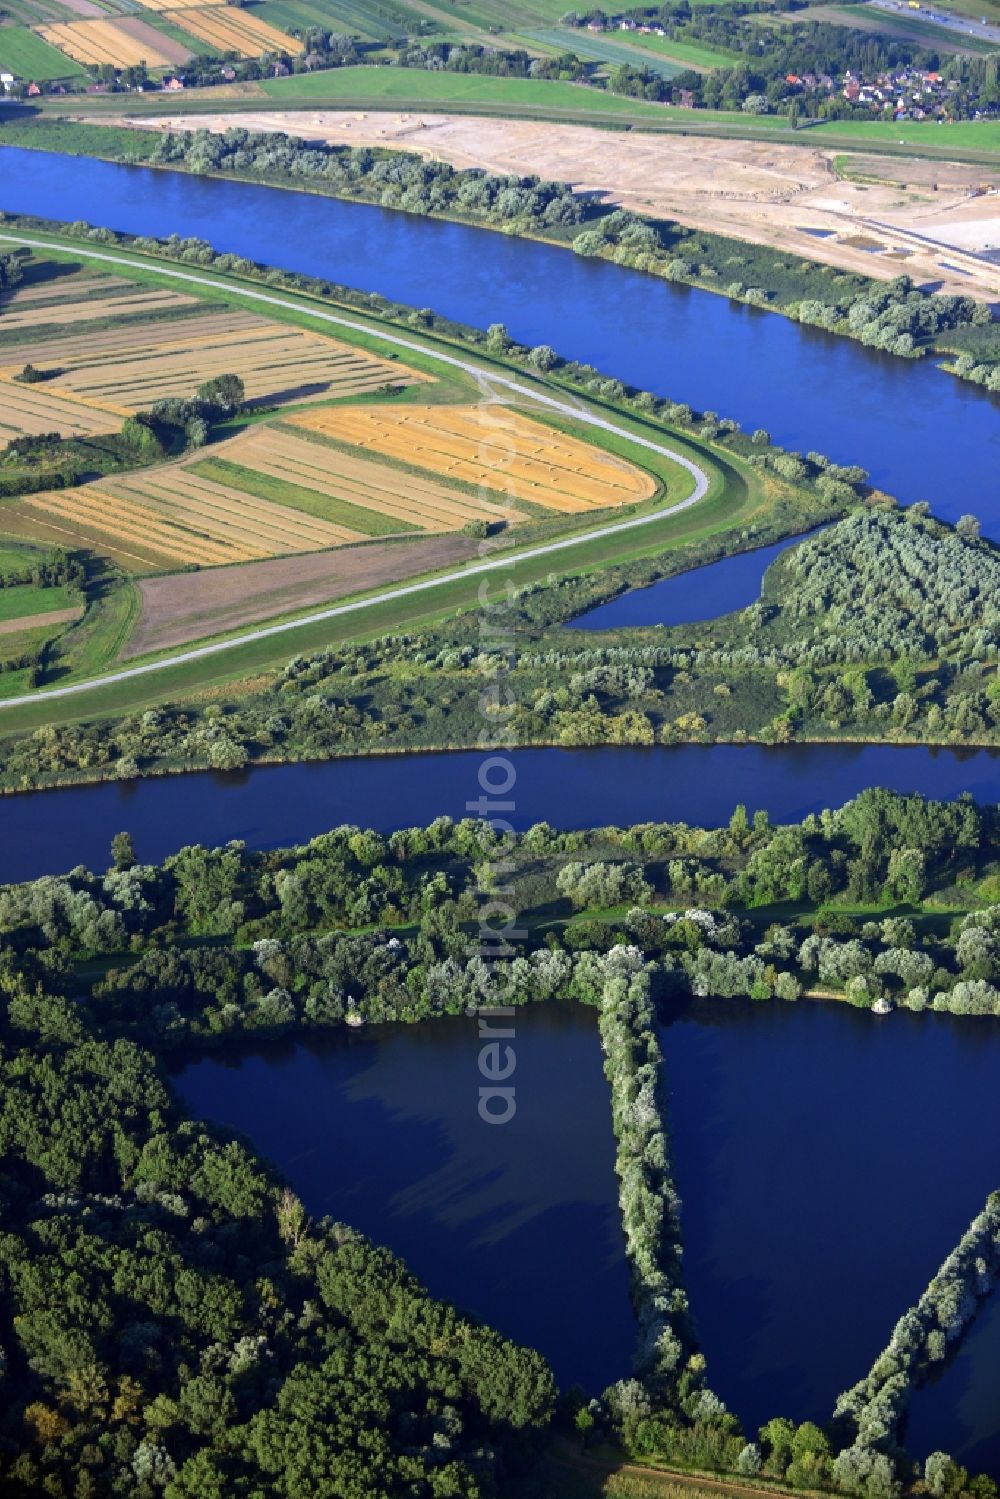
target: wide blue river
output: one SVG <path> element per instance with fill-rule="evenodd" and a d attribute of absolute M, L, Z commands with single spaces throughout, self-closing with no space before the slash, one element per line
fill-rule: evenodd
<path fill-rule="evenodd" d="M 883 1025 L 838 1006 L 697 1006 L 671 1016 L 664 1033 L 692 1295 L 714 1384 L 751 1425 L 769 1414 L 827 1417 L 837 1391 L 861 1373 L 993 1185 L 999 1033 L 991 1023 L 897 1015 Z M 503 235 L 308 195 L 0 148 L 0 208 L 156 235 L 200 235 L 220 249 L 369 290 L 480 326 L 503 321 L 517 340 L 551 346 L 622 380 L 769 430 L 783 445 L 865 465 L 877 483 L 907 501 L 926 498 L 942 517 L 978 513 L 988 533 L 999 534 L 1000 405 L 924 362 L 905 362 L 716 297 Z M 311 1209 L 347 1218 L 404 1253 L 429 1284 L 547 1352 L 562 1378 L 595 1388 L 626 1373 L 632 1334 L 616 1206 L 607 1097 L 591 1015 L 552 1006 L 518 1018 L 518 1123 L 507 1130 L 476 1129 L 476 1038 L 468 1022 L 369 1032 L 308 1051 L 293 1047 L 193 1065 L 178 1082 L 191 1108 L 248 1132 L 301 1189 Z M 282 767 L 239 776 L 189 776 L 0 799 L 0 881 L 106 861 L 111 834 L 130 828 L 142 859 L 158 859 L 184 842 L 243 838 L 256 847 L 301 840 L 341 821 L 396 827 L 462 813 L 478 793 L 476 752 Z M 902 748 L 832 746 L 516 752 L 515 822 L 583 826 L 666 818 L 720 823 L 738 800 L 787 820 L 842 801 L 868 785 L 1000 801 L 1000 756 Z M 1000 1369 L 1000 1314 L 992 1311 L 954 1366 L 915 1403 L 909 1444 L 917 1455 L 942 1445 L 1000 1474 L 1000 1439 L 993 1395 Z M 762 556 L 613 607 L 589 626 L 692 617 L 692 605 L 713 614 L 748 601 L 767 556 Z"/>
<path fill-rule="evenodd" d="M 904 361 L 713 295 L 504 234 L 312 195 L 11 148 L 0 148 L 0 208 L 157 236 L 198 235 L 223 250 L 371 291 L 479 326 L 502 321 L 519 342 L 542 343 L 630 383 L 736 419 L 749 431 L 764 426 L 782 445 L 864 465 L 878 484 L 907 501 L 926 498 L 944 518 L 971 511 L 986 521 L 996 518 L 1000 464 L 1000 404 L 995 397 L 939 371 L 930 360 Z"/>

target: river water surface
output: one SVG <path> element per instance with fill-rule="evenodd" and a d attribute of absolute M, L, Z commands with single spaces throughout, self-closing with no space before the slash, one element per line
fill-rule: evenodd
<path fill-rule="evenodd" d="M 678 1180 L 685 1201 L 688 1278 L 714 1385 L 751 1426 L 776 1412 L 825 1419 L 840 1388 L 858 1378 L 997 1180 L 999 1031 L 990 1024 L 896 1014 L 885 1024 L 839 1007 L 727 1004 L 679 1011 L 665 1027 Z M 947 519 L 971 510 L 997 536 L 1000 424 L 996 399 L 921 362 L 901 361 L 727 300 L 501 234 L 273 189 L 0 148 L 0 208 L 156 235 L 201 235 L 219 249 L 370 290 L 480 326 L 502 320 L 520 342 L 545 343 L 614 377 L 769 430 L 783 445 L 866 466 L 876 482 L 907 501 L 925 498 Z M 313 1212 L 342 1216 L 400 1251 L 431 1286 L 549 1354 L 561 1378 L 596 1388 L 627 1371 L 632 1335 L 615 1198 L 608 1102 L 592 1015 L 553 1006 L 518 1016 L 518 1118 L 506 1129 L 478 1121 L 475 1031 L 461 1020 L 194 1063 L 178 1081 L 192 1109 L 246 1131 L 299 1188 Z M 387 829 L 462 813 L 477 793 L 478 753 L 279 767 L 235 777 L 199 775 L 0 799 L 0 879 L 21 879 L 83 863 L 102 867 L 113 832 L 131 829 L 141 858 L 158 860 L 184 842 L 243 838 L 256 847 L 298 841 L 345 820 Z M 867 785 L 1000 801 L 1000 757 L 905 748 L 833 746 L 517 752 L 516 825 L 542 820 L 569 827 L 675 818 L 718 824 L 740 800 L 781 820 L 840 803 Z M 942 1445 L 1000 1472 L 995 1396 L 1000 1370 L 1000 1316 L 994 1308 L 952 1368 L 914 1404 L 912 1450 Z M 737 606 L 762 558 L 671 586 L 705 595 L 708 614 Z"/>
<path fill-rule="evenodd" d="M 543 344 L 637 386 L 737 419 L 748 432 L 764 426 L 781 445 L 865 466 L 879 485 L 907 501 L 926 498 L 943 518 L 974 510 L 990 526 L 997 520 L 1000 408 L 996 397 L 939 371 L 931 360 L 905 361 L 711 294 L 506 234 L 301 193 L 7 147 L 0 149 L 0 208 L 162 237 L 174 233 L 204 237 L 217 249 L 382 294 L 481 327 L 503 321 L 518 342 Z"/>

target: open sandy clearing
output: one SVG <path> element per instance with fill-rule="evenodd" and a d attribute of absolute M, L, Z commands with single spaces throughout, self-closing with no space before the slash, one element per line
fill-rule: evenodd
<path fill-rule="evenodd" d="M 1000 238 L 1000 170 L 974 166 L 850 154 L 850 173 L 864 181 L 838 180 L 837 167 L 844 153 L 823 147 L 657 135 L 634 130 L 622 135 L 582 126 L 431 113 L 264 110 L 252 113 L 185 116 L 123 121 L 146 129 L 273 130 L 336 144 L 401 147 L 462 167 L 478 166 L 497 173 L 539 174 L 638 211 L 785 250 L 860 273 L 890 279 L 904 269 L 918 281 L 933 281 L 952 294 L 1000 294 L 1000 268 L 970 253 Z M 976 216 L 985 221 L 977 244 L 965 229 L 956 240 L 950 232 L 981 185 L 989 195 L 975 196 Z M 870 252 L 843 241 L 872 226 L 879 249 Z M 932 244 L 909 238 L 910 234 L 926 235 Z"/>
<path fill-rule="evenodd" d="M 147 652 L 186 644 L 198 639 L 302 609 L 461 562 L 476 555 L 478 543 L 466 537 L 453 536 L 414 539 L 403 543 L 379 542 L 317 554 L 259 562 L 206 573 L 187 573 L 142 580 L 138 585 L 142 600 L 140 620 L 123 656 L 131 657 Z"/>
<path fill-rule="evenodd" d="M 297 426 L 444 477 L 475 486 L 491 494 L 571 514 L 650 498 L 656 491 L 656 481 L 644 471 L 596 447 L 557 432 L 504 406 L 478 407 L 327 408 L 299 414 L 289 419 Z"/>

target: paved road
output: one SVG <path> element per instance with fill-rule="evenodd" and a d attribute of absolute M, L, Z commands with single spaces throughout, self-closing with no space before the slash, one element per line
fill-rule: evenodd
<path fill-rule="evenodd" d="M 394 599 L 434 589 L 463 578 L 511 567 L 519 562 L 559 552 L 578 545 L 647 525 L 690 507 L 705 496 L 710 478 L 698 464 L 667 446 L 632 433 L 610 421 L 543 392 L 535 386 L 496 373 L 476 363 L 428 349 L 425 345 L 379 329 L 376 336 L 385 343 L 432 357 L 439 362 L 467 373 L 490 386 L 504 388 L 581 422 L 628 439 L 632 443 L 670 459 L 690 473 L 695 481 L 692 493 L 682 501 L 639 517 L 615 522 L 587 532 L 515 552 L 506 552 L 493 560 L 465 566 L 426 580 L 387 589 L 364 599 L 335 606 L 288 621 L 255 629 L 239 636 L 176 653 L 152 663 L 126 668 L 67 686 L 37 690 L 16 698 L 0 700 L 0 710 L 39 700 L 71 696 L 221 653 L 311 624 L 348 615 Z M 304 312 L 316 320 L 370 334 L 372 327 L 357 320 L 310 307 L 290 299 L 251 289 L 228 287 L 215 279 L 157 264 L 155 274 L 177 281 L 205 286 L 221 292 L 236 290 L 241 297 L 270 306 Z M 150 267 L 127 256 L 73 246 L 73 251 L 88 259 L 147 271 Z M 0 241 L 46 250 L 66 251 L 66 245 L 0 232 Z"/>
<path fill-rule="evenodd" d="M 925 21 L 958 34 L 973 36 L 992 43 L 1000 44 L 1000 26 L 978 22 L 969 17 L 937 11 L 922 3 L 918 10 L 911 9 L 906 0 L 868 0 L 872 7 L 907 19 Z"/>

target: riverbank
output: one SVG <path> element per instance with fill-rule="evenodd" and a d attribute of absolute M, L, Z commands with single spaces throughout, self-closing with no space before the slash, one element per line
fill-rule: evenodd
<path fill-rule="evenodd" d="M 992 297 L 1000 293 L 1000 269 L 994 262 L 891 221 L 894 184 L 878 219 L 853 221 L 850 206 L 844 201 L 854 190 L 849 182 L 838 180 L 832 210 L 820 191 L 823 177 L 835 178 L 835 157 L 817 153 L 816 197 L 821 213 L 804 229 L 798 220 L 810 216 L 807 202 L 798 203 L 810 174 L 793 169 L 794 152 L 785 169 L 793 174 L 788 223 L 773 185 L 759 194 L 767 203 L 756 207 L 744 181 L 751 164 L 735 162 L 742 184 L 738 190 L 713 189 L 697 211 L 672 188 L 668 197 L 674 223 L 663 223 L 655 196 L 636 208 L 663 241 L 657 253 L 632 252 L 611 239 L 586 251 L 653 275 L 822 328 L 839 336 L 863 340 L 862 329 L 830 295 L 834 290 L 841 301 L 860 302 L 870 286 L 872 296 L 899 274 L 930 277 L 928 288 L 961 297 Z M 0 123 L 0 143 L 118 162 L 132 160 L 156 169 L 191 170 L 183 160 L 156 161 L 145 120 L 131 116 L 123 124 L 135 129 L 136 151 L 123 143 L 123 125 L 104 126 L 46 116 L 25 125 Z M 230 165 L 223 171 L 199 159 L 196 175 L 236 180 L 413 213 L 401 191 L 387 201 L 385 194 L 352 181 L 349 189 L 280 171 L 252 172 Z M 493 223 L 440 206 L 418 210 L 431 217 L 488 228 L 557 246 L 578 248 L 580 226 L 557 232 L 526 220 Z M 968 331 L 964 326 L 948 338 L 911 337 L 905 352 L 897 338 L 871 338 L 877 347 L 908 358 L 960 349 Z M 572 153 L 564 147 L 553 154 L 550 176 L 578 187 Z M 833 288 L 817 274 L 833 265 L 851 274 L 852 286 Z M 205 127 L 220 133 L 242 123 L 242 115 L 204 116 Z M 991 360 L 997 351 L 987 329 L 973 329 L 980 360 Z M 760 179 L 774 183 L 778 152 L 769 144 L 765 149 Z M 537 172 L 541 143 L 533 142 L 522 149 L 525 166 Z M 630 145 L 612 151 L 609 162 L 628 161 Z M 745 215 L 734 217 L 733 198 L 748 198 Z M 180 117 L 172 121 L 182 132 L 203 126 Z M 491 153 L 477 147 L 472 156 L 483 165 Z M 963 379 L 963 368 L 949 363 L 948 372 Z M 435 159 L 449 159 L 449 152 L 431 148 Z M 341 133 L 344 144 L 352 140 L 349 123 Z M 860 190 L 870 194 L 870 170 Z M 605 196 L 604 190 L 590 188 L 589 195 Z M 614 166 L 612 180 L 619 178 L 622 167 Z M 692 226 L 678 234 L 680 223 Z M 412 139 L 404 147 L 412 155 Z"/>
<path fill-rule="evenodd" d="M 151 120 L 124 113 L 110 124 L 159 132 L 202 129 L 283 132 L 330 145 L 404 150 L 463 169 L 475 168 L 498 174 L 531 175 L 571 183 L 576 193 L 658 220 L 670 218 L 694 228 L 763 245 L 875 279 L 892 280 L 904 268 L 916 280 L 934 281 L 946 295 L 1000 295 L 1000 269 L 976 252 L 1000 246 L 999 170 L 910 159 L 904 167 L 875 156 L 845 155 L 836 147 L 792 145 L 778 138 L 764 142 L 704 141 L 693 151 L 689 137 L 660 137 L 635 128 L 622 139 L 592 127 L 487 119 L 448 114 L 319 110 L 305 114 L 277 109 L 229 114 L 224 108 L 214 115 L 169 115 Z M 994 190 L 993 196 L 978 196 L 985 186 Z"/>

